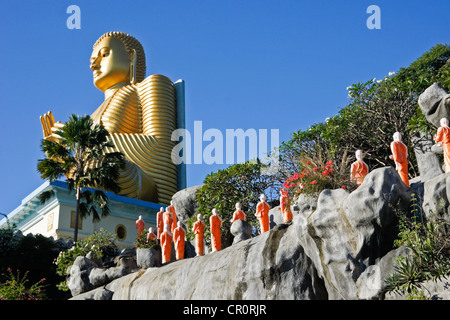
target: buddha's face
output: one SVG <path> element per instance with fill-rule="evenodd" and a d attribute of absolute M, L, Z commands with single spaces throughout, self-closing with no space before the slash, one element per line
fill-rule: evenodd
<path fill-rule="evenodd" d="M 99 90 L 104 91 L 114 85 L 123 82 L 130 82 L 130 62 L 129 55 L 124 44 L 118 39 L 111 37 L 107 37 L 100 42 L 93 50 L 90 60 L 91 64 L 90 67 L 93 72 L 93 78 L 94 84 Z"/>

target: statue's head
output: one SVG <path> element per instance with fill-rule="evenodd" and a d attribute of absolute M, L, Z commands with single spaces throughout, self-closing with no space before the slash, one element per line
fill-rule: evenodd
<path fill-rule="evenodd" d="M 443 126 L 449 126 L 449 120 L 446 118 L 441 118 L 440 121 L 440 125 Z"/>
<path fill-rule="evenodd" d="M 134 83 L 139 82 L 145 79 L 146 66 L 145 65 L 145 54 L 142 46 L 138 40 L 128 34 L 121 32 L 108 32 L 103 35 L 95 42 L 90 60 L 91 64 L 90 66 L 93 72 L 94 84 L 99 90 L 103 91 L 119 83 Z"/>
<path fill-rule="evenodd" d="M 363 158 L 363 154 L 362 150 L 358 150 L 355 152 L 355 156 L 357 160 L 362 160 Z"/>
<path fill-rule="evenodd" d="M 260 197 L 261 202 L 265 202 L 267 198 L 266 198 L 265 194 L 261 194 Z"/>
<path fill-rule="evenodd" d="M 393 135 L 393 140 L 397 142 L 400 141 L 402 141 L 402 136 L 400 132 L 395 132 Z"/>
<path fill-rule="evenodd" d="M 242 204 L 238 202 L 238 203 L 235 204 L 236 209 L 241 209 L 242 208 Z"/>

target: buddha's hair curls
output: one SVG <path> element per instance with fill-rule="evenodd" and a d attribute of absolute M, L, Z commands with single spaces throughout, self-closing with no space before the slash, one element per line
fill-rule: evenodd
<path fill-rule="evenodd" d="M 121 41 L 125 45 L 126 49 L 130 54 L 133 48 L 136 52 L 136 81 L 139 82 L 143 81 L 145 79 L 146 71 L 146 65 L 145 54 L 143 48 L 141 44 L 137 39 L 130 35 L 126 33 L 117 31 L 109 32 L 102 35 L 95 43 L 93 47 L 95 48 L 103 39 L 109 37 L 113 37 Z"/>

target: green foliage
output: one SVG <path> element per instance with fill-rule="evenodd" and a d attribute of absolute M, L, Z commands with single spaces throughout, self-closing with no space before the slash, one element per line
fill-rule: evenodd
<path fill-rule="evenodd" d="M 257 227 L 255 214 L 256 206 L 259 200 L 259 196 L 273 186 L 273 177 L 269 175 L 265 175 L 261 174 L 261 170 L 266 166 L 258 160 L 233 165 L 227 168 L 211 174 L 207 175 L 204 181 L 204 185 L 196 192 L 196 200 L 199 206 L 198 213 L 203 215 L 203 221 L 205 224 L 205 239 L 208 243 L 210 237 L 209 220 L 213 208 L 217 208 L 222 219 L 222 240 L 223 247 L 230 244 L 232 237 L 229 231 L 231 225 L 230 221 L 235 210 L 236 203 L 240 202 L 242 205 L 242 209 L 246 214 L 247 221 Z M 190 231 L 198 217 L 192 217 L 187 222 L 187 227 Z M 187 236 L 190 241 L 194 238 L 194 234 L 188 230 Z M 270 199 L 268 195 L 265 196 Z"/>
<path fill-rule="evenodd" d="M 37 169 L 43 179 L 56 180 L 62 177 L 66 177 L 66 182 L 70 190 L 76 190 L 77 203 L 76 212 L 82 219 L 90 214 L 95 222 L 101 219 L 96 207 L 101 208 L 101 216 L 109 215 L 108 200 L 103 191 L 98 190 L 90 191 L 88 187 L 109 190 L 116 193 L 121 190 L 117 182 L 119 170 L 125 166 L 124 154 L 118 152 L 106 152 L 114 146 L 109 138 L 109 132 L 100 124 L 94 124 L 90 116 L 83 116 L 71 115 L 70 119 L 65 123 L 63 127 L 55 132 L 57 140 L 41 139 L 41 150 L 47 155 L 46 159 L 38 160 Z M 42 203 L 48 200 L 52 195 L 52 191 L 43 193 L 40 197 Z M 74 239 L 76 243 L 78 229 L 76 225 Z"/>
<path fill-rule="evenodd" d="M 26 285 L 29 281 L 28 277 L 27 279 L 28 272 L 27 270 L 21 278 L 20 271 L 17 270 L 15 275 L 11 268 L 7 269 L 8 274 L 5 274 L 6 279 L 5 283 L 0 283 L 0 300 L 43 300 L 47 299 L 47 298 L 43 289 L 44 288 L 43 284 L 46 278 L 43 278 L 29 287 Z"/>
<path fill-rule="evenodd" d="M 327 161 L 321 157 L 320 152 L 312 158 L 305 156 L 299 156 L 298 166 L 302 170 L 288 178 L 283 184 L 282 192 L 290 197 L 290 205 L 300 194 L 313 195 L 319 193 L 325 189 L 336 189 L 341 188 L 351 192 L 356 188 L 356 184 L 350 180 L 348 169 L 348 163 L 346 155 L 342 158 L 342 163 L 337 165 L 331 160 Z"/>
<path fill-rule="evenodd" d="M 15 226 L 11 226 L 9 224 L 7 228 L 0 228 L 0 257 L 5 256 L 7 256 L 10 252 L 14 251 L 17 246 L 19 242 L 18 238 L 14 236 Z"/>
<path fill-rule="evenodd" d="M 418 170 L 409 134 L 413 134 L 419 131 L 426 132 L 432 132 L 437 129 L 427 122 L 418 105 L 417 101 L 420 94 L 429 86 L 435 82 L 441 83 L 445 88 L 450 89 L 450 46 L 445 44 L 439 44 L 429 50 L 406 68 L 401 68 L 397 73 L 393 73 L 381 80 L 374 79 L 354 84 L 348 88 L 350 103 L 340 110 L 338 114 L 329 118 L 323 123 L 315 123 L 306 130 L 301 130 L 293 133 L 290 140 L 282 143 L 279 150 L 280 156 L 280 170 L 277 176 L 280 181 L 285 181 L 295 174 L 302 171 L 302 157 L 314 158 L 320 152 L 324 159 L 331 160 L 335 163 L 342 163 L 346 155 L 346 151 L 350 153 L 350 163 L 355 160 L 353 153 L 360 148 L 365 154 L 365 161 L 369 166 L 369 170 L 394 165 L 389 158 L 390 152 L 390 145 L 394 131 L 402 133 L 403 141 L 408 147 L 409 151 L 408 164 L 409 173 L 411 177 L 417 176 Z"/>
<path fill-rule="evenodd" d="M 90 252 L 93 259 L 100 259 L 107 254 L 112 254 L 116 248 L 114 235 L 102 230 L 99 232 L 95 232 L 87 238 L 79 241 L 71 248 L 69 250 L 60 252 L 60 253 L 56 260 L 57 269 L 56 271 L 58 275 L 67 277 L 69 274 L 69 267 L 72 266 L 75 260 L 79 256 L 84 256 Z M 68 291 L 68 289 L 66 281 L 62 281 L 58 286 L 59 289 L 63 291 Z"/>
<path fill-rule="evenodd" d="M 136 245 L 136 248 L 155 248 L 155 249 L 159 247 L 159 245 L 156 240 L 152 239 L 148 239 L 148 235 L 149 231 L 146 229 L 145 229 L 140 233 L 139 233 L 134 244 Z"/>
<path fill-rule="evenodd" d="M 446 222 L 433 219 L 427 221 L 422 221 L 419 217 L 415 208 L 411 212 L 414 214 L 412 218 L 408 218 L 404 215 L 400 216 L 399 223 L 399 233 L 398 238 L 393 244 L 398 247 L 404 245 L 412 251 L 411 256 L 405 257 L 400 257 L 394 267 L 394 273 L 388 276 L 385 281 L 387 285 L 386 292 L 391 292 L 407 294 L 409 299 L 424 298 L 424 289 L 423 282 L 430 280 L 436 281 L 441 279 L 446 278 L 450 275 L 450 235 L 446 230 Z M 415 198 L 413 204 L 415 207 Z"/>
<path fill-rule="evenodd" d="M 6 269 L 19 270 L 22 274 L 27 273 L 27 279 L 32 283 L 38 282 L 41 278 L 46 278 L 46 285 L 44 289 L 44 294 L 51 299 L 62 299 L 61 293 L 56 288 L 56 284 L 60 282 L 61 278 L 56 273 L 56 266 L 54 262 L 61 248 L 51 239 L 38 234 L 34 235 L 30 234 L 23 236 L 15 233 L 17 232 L 14 226 L 9 226 L 8 228 L 0 229 L 0 275 L 0 283 L 9 280 L 4 277 L 9 274 Z"/>

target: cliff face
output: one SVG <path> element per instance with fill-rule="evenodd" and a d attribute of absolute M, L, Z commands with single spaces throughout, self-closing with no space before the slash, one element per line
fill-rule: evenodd
<path fill-rule="evenodd" d="M 241 241 L 221 251 L 169 263 L 160 267 L 141 269 L 120 277 L 97 289 L 77 296 L 73 299 L 107 298 L 112 299 L 298 299 L 384 299 L 383 289 L 386 276 L 393 271 L 396 257 L 409 254 L 405 248 L 393 249 L 393 241 L 397 235 L 398 207 L 409 206 L 412 193 L 421 195 L 425 207 L 430 207 L 434 201 L 433 197 L 424 195 L 423 183 L 412 184 L 409 189 L 404 185 L 396 171 L 389 167 L 374 170 L 366 176 L 363 184 L 351 194 L 344 190 L 325 190 L 316 198 L 300 198 L 293 209 L 294 219 L 289 224 L 280 223 L 280 210 L 271 209 L 271 230 L 253 238 Z M 440 175 L 432 186 L 447 185 L 448 175 Z M 428 182 L 424 190 L 435 190 Z"/>
<path fill-rule="evenodd" d="M 318 276 L 316 271 L 299 242 L 295 240 L 295 229 L 288 225 L 282 225 L 272 232 L 268 232 L 260 236 L 240 242 L 223 250 L 205 255 L 173 262 L 158 268 L 151 268 L 134 273 L 114 281 L 107 289 L 114 292 L 112 299 L 258 299 L 326 299 L 327 295 L 323 281 Z"/>

